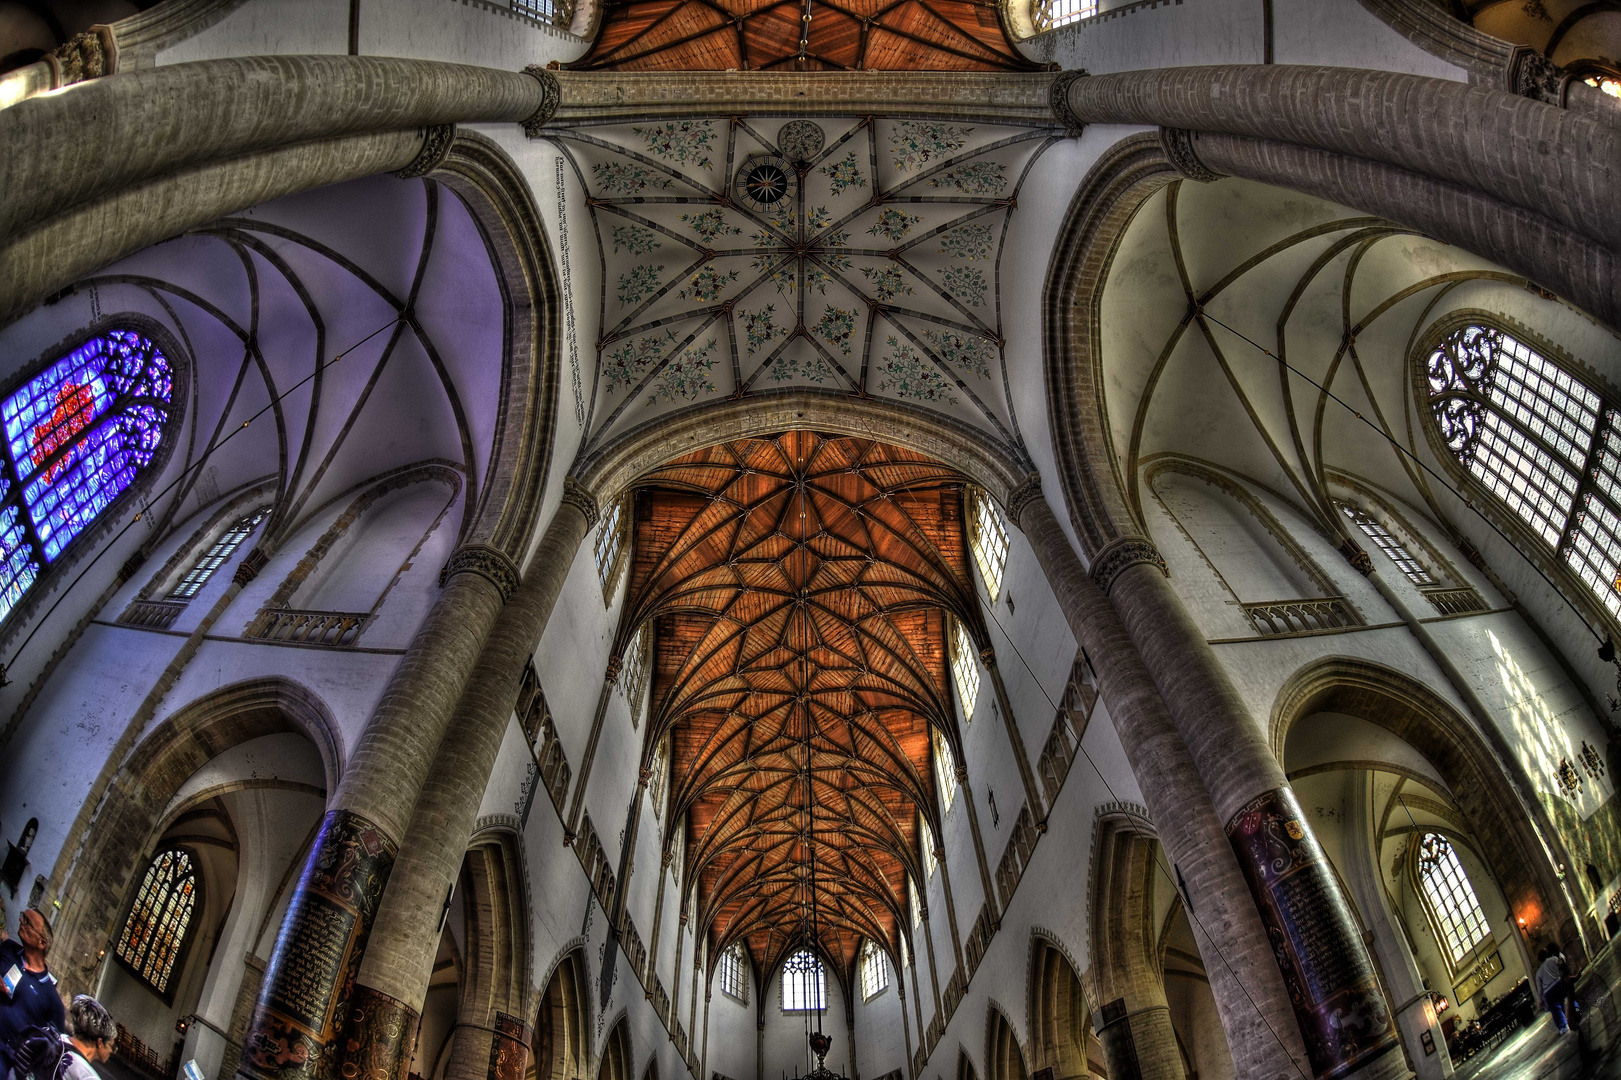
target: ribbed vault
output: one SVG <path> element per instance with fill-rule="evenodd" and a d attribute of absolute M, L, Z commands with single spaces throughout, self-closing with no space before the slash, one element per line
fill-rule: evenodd
<path fill-rule="evenodd" d="M 816 861 L 819 946 L 847 980 L 863 937 L 895 950 L 902 930 L 908 874 L 920 879 L 917 815 L 937 824 L 930 732 L 937 729 L 958 749 L 946 647 L 947 615 L 963 620 L 976 640 L 985 639 L 968 573 L 960 474 L 928 458 L 871 440 L 796 432 L 715 446 L 680 458 L 645 478 L 637 496 L 634 558 L 623 638 L 651 620 L 656 638 L 649 746 L 671 737 L 670 823 L 685 822 L 686 858 L 700 931 L 710 934 L 711 955 L 742 939 L 762 972 L 806 940 L 810 865 Z"/>

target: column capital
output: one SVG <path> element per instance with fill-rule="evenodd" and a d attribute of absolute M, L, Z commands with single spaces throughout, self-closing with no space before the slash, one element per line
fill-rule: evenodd
<path fill-rule="evenodd" d="M 513 560 L 498 549 L 484 545 L 462 545 L 454 551 L 440 573 L 439 582 L 442 589 L 455 575 L 462 573 L 474 573 L 484 578 L 497 588 L 503 603 L 510 599 L 520 583 L 520 574 Z"/>
<path fill-rule="evenodd" d="M 609 684 L 616 684 L 622 669 L 622 658 L 618 656 L 611 656 L 607 663 L 604 674 L 604 680 Z"/>
<path fill-rule="evenodd" d="M 1152 542 L 1142 537 L 1124 537 L 1113 541 L 1104 547 L 1092 562 L 1090 574 L 1094 581 L 1105 595 L 1109 593 L 1113 583 L 1125 569 L 1139 563 L 1146 563 L 1157 567 L 1164 576 L 1169 576 L 1168 568 L 1161 554 Z"/>
<path fill-rule="evenodd" d="M 269 557 L 261 547 L 256 545 L 243 559 L 234 572 L 232 578 L 233 583 L 239 586 L 245 586 L 253 581 L 268 562 Z"/>
<path fill-rule="evenodd" d="M 117 69 L 117 49 L 115 33 L 111 25 L 97 24 L 71 38 L 44 58 L 50 67 L 52 75 L 52 89 L 59 89 L 72 84 L 113 74 Z"/>
<path fill-rule="evenodd" d="M 521 123 L 525 135 L 531 139 L 539 137 L 541 132 L 556 113 L 560 104 L 561 94 L 559 81 L 554 73 L 541 65 L 530 64 L 523 68 L 523 73 L 535 78 L 541 84 L 541 103 L 535 112 Z"/>
<path fill-rule="evenodd" d="M 1159 134 L 1160 143 L 1174 169 L 1185 178 L 1202 183 L 1208 183 L 1224 178 L 1225 174 L 1219 173 L 1209 168 L 1200 160 L 1193 144 L 1195 133 L 1186 129 L 1161 127 Z"/>
<path fill-rule="evenodd" d="M 1351 539 L 1347 539 L 1340 544 L 1338 550 L 1350 565 L 1359 573 L 1365 576 L 1373 572 L 1374 567 L 1370 554 Z"/>
<path fill-rule="evenodd" d="M 1505 89 L 1516 95 L 1547 103 L 1562 108 L 1566 106 L 1566 98 L 1573 76 L 1569 71 L 1555 63 L 1539 51 L 1524 45 L 1516 45 L 1504 67 Z"/>
<path fill-rule="evenodd" d="M 1067 136 L 1072 138 L 1081 136 L 1086 124 L 1078 118 L 1069 101 L 1069 90 L 1073 83 L 1079 79 L 1090 76 L 1084 68 L 1057 72 L 1050 86 L 1050 104 L 1055 121 L 1064 128 Z"/>
<path fill-rule="evenodd" d="M 588 528 L 594 526 L 599 516 L 597 501 L 587 489 L 572 478 L 566 478 L 563 485 L 562 504 L 574 506 L 585 517 Z"/>
<path fill-rule="evenodd" d="M 1021 520 L 1024 510 L 1043 496 L 1039 473 L 1030 473 L 1009 492 L 1005 505 L 1006 510 L 1011 521 L 1022 529 Z"/>
<path fill-rule="evenodd" d="M 412 179 L 425 176 L 441 166 L 448 156 L 456 138 L 456 124 L 450 123 L 423 128 L 423 144 L 415 158 L 403 168 L 395 172 L 396 177 L 402 179 Z"/>

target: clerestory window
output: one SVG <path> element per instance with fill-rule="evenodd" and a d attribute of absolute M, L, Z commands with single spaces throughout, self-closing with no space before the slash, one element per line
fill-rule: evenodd
<path fill-rule="evenodd" d="M 869 1001 L 887 988 L 889 981 L 888 969 L 882 952 L 874 941 L 866 939 L 863 944 L 860 956 L 860 969 L 861 988 L 864 1001 Z"/>
<path fill-rule="evenodd" d="M 621 683 L 629 708 L 633 728 L 639 724 L 651 667 L 651 643 L 652 631 L 649 625 L 644 623 L 633 638 L 625 653 Z"/>
<path fill-rule="evenodd" d="M 985 584 L 989 598 L 993 603 L 998 597 L 1006 566 L 1009 546 L 1007 532 L 1000 512 L 984 492 L 974 488 L 971 495 L 969 525 L 970 544 Z"/>
<path fill-rule="evenodd" d="M 198 898 L 199 884 L 193 857 L 183 848 L 172 848 L 158 853 L 148 866 L 135 900 L 115 948 L 115 957 L 135 976 L 167 999 L 172 997 L 171 985 L 188 936 Z"/>
<path fill-rule="evenodd" d="M 943 809 L 948 812 L 952 807 L 957 790 L 956 766 L 951 748 L 941 732 L 937 730 L 933 736 L 935 759 L 941 790 Z"/>
<path fill-rule="evenodd" d="M 1033 11 L 1033 21 L 1037 32 L 1045 32 L 1096 15 L 1098 11 L 1097 0 L 1035 0 Z"/>
<path fill-rule="evenodd" d="M 918 834 L 919 844 L 923 857 L 923 861 L 927 875 L 932 876 L 936 871 L 938 864 L 935 852 L 935 842 L 932 830 L 920 811 L 918 819 Z"/>
<path fill-rule="evenodd" d="M 950 640 L 951 644 L 950 655 L 952 670 L 962 707 L 965 722 L 971 722 L 979 690 L 981 677 L 977 657 L 977 652 L 969 635 L 962 623 L 951 619 Z"/>
<path fill-rule="evenodd" d="M 909 880 L 908 886 L 910 913 L 914 928 L 922 924 L 922 910 L 916 882 Z"/>
<path fill-rule="evenodd" d="M 1434 586 L 1438 584 L 1424 566 L 1401 541 L 1386 529 L 1378 520 L 1359 508 L 1347 503 L 1338 503 L 1340 509 L 1397 567 L 1413 584 L 1421 586 Z"/>
<path fill-rule="evenodd" d="M 781 998 L 783 1011 L 813 1011 L 825 1008 L 825 973 L 821 960 L 808 949 L 800 949 L 783 963 L 781 982 L 782 988 Z"/>
<path fill-rule="evenodd" d="M 0 401 L 6 443 L 0 486 L 0 619 L 10 613 L 45 569 L 138 477 L 158 452 L 170 414 L 174 372 L 157 343 L 130 329 L 110 329 L 94 336 L 51 363 Z"/>
<path fill-rule="evenodd" d="M 1587 383 L 1520 340 L 1496 327 L 1469 325 L 1449 334 L 1433 351 L 1426 371 L 1432 411 L 1446 445 L 1466 470 L 1554 549 L 1613 616 L 1621 616 L 1621 414 Z"/>
<path fill-rule="evenodd" d="M 742 942 L 735 942 L 721 953 L 719 974 L 722 991 L 746 1006 L 748 1002 L 749 980 Z"/>
<path fill-rule="evenodd" d="M 1454 972 L 1473 954 L 1477 946 L 1490 937 L 1490 929 L 1481 906 L 1453 845 L 1439 833 L 1426 833 L 1420 838 L 1415 863 L 1415 872 L 1426 909 L 1449 964 Z"/>
<path fill-rule="evenodd" d="M 237 521 L 218 538 L 198 561 L 180 580 L 169 595 L 175 599 L 191 599 L 223 564 L 227 562 L 269 512 L 269 507 L 261 507 Z"/>
<path fill-rule="evenodd" d="M 629 497 L 612 502 L 603 514 L 594 545 L 594 552 L 605 604 L 611 602 L 617 583 L 623 550 L 628 533 L 626 506 Z"/>
<path fill-rule="evenodd" d="M 661 817 L 663 806 L 666 781 L 668 776 L 670 738 L 667 734 L 657 745 L 651 771 L 651 778 L 649 790 L 655 818 Z"/>

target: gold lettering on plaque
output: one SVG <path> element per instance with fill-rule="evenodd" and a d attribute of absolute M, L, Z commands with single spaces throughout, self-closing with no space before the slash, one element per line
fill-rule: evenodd
<path fill-rule="evenodd" d="M 356 920 L 355 913 L 332 903 L 316 893 L 309 893 L 284 953 L 273 1008 L 313 1037 L 324 1040 L 330 1037 L 331 1014 L 345 967 Z"/>

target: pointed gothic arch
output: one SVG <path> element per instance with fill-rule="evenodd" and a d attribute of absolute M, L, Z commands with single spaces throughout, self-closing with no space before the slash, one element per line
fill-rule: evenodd
<path fill-rule="evenodd" d="M 533 1026 L 532 1059 L 531 1069 L 536 1080 L 586 1080 L 591 1053 L 589 1045 L 589 981 L 584 944 L 580 943 L 570 948 L 555 964 L 545 983 Z"/>

